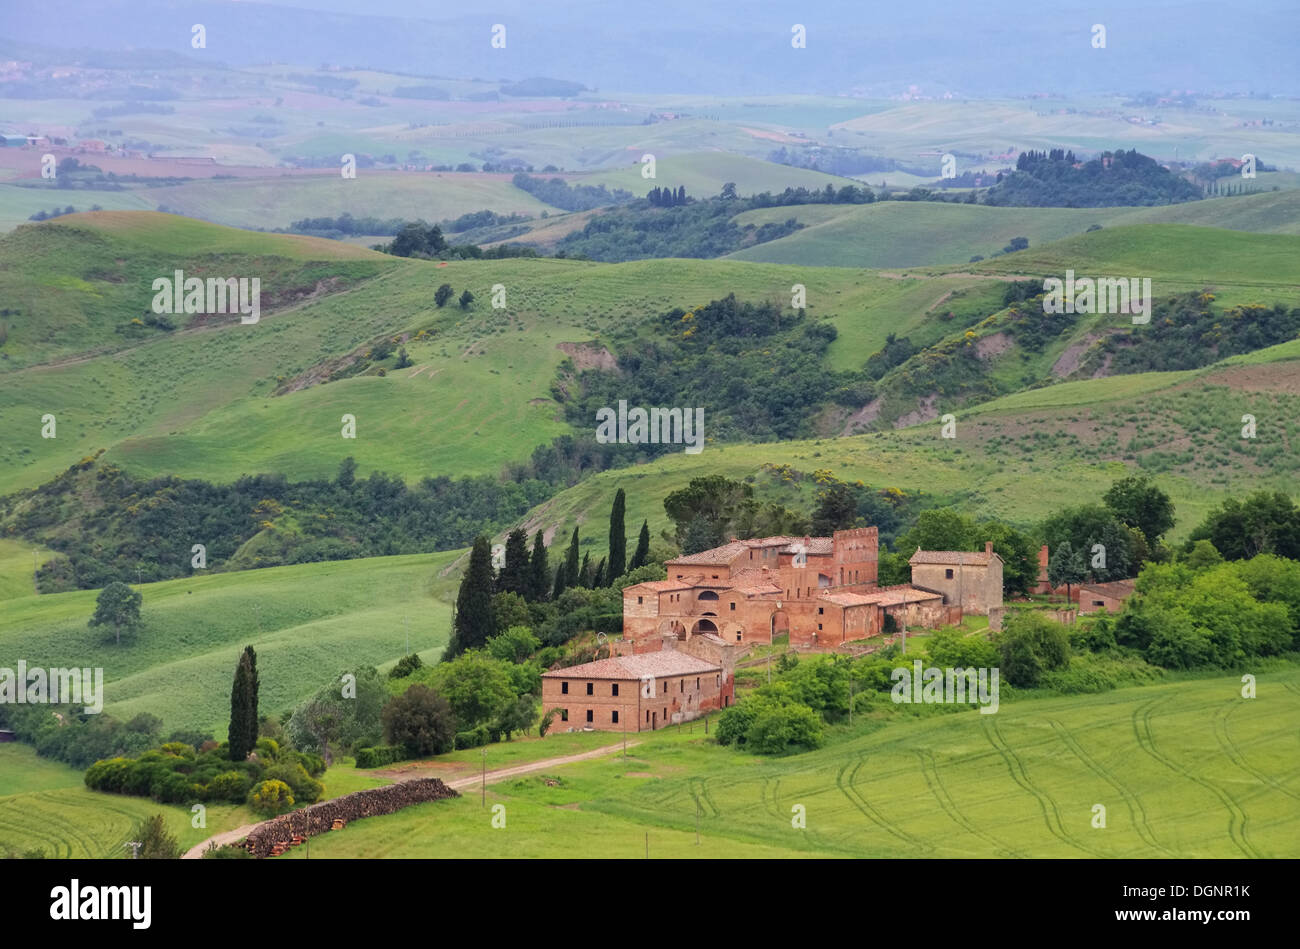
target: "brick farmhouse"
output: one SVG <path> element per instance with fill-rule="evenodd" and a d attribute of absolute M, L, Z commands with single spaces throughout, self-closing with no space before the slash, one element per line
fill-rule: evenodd
<path fill-rule="evenodd" d="M 918 552 L 911 560 L 914 583 L 884 588 L 878 586 L 878 530 L 871 527 L 837 531 L 830 537 L 771 537 L 733 541 L 716 548 L 665 562 L 668 578 L 625 587 L 623 633 L 637 653 L 658 651 L 666 641 L 688 642 L 698 636 L 730 646 L 772 642 L 774 637 L 788 633 L 792 647 L 833 648 L 850 641 L 866 639 L 898 626 L 933 628 L 959 619 L 961 612 L 985 613 L 1002 607 L 1002 561 L 987 545 L 985 553 Z"/>
<path fill-rule="evenodd" d="M 696 718 L 705 712 L 730 706 L 735 691 L 731 670 L 722 664 L 671 649 L 614 657 L 547 672 L 542 675 L 543 709 L 559 709 L 551 729 L 557 731 L 585 729 L 616 731 L 649 731 Z"/>

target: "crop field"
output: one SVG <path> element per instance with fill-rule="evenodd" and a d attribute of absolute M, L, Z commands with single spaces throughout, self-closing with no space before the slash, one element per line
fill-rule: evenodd
<path fill-rule="evenodd" d="M 145 711 L 162 718 L 169 732 L 179 728 L 224 729 L 229 717 L 229 680 L 240 650 L 250 643 L 258 652 L 262 705 L 272 715 L 288 710 L 345 671 L 364 665 L 384 666 L 402 657 L 409 637 L 410 649 L 431 660 L 439 655 L 450 631 L 450 612 L 440 571 L 454 558 L 450 553 L 328 562 L 214 574 L 141 585 L 143 624 L 134 641 L 117 646 L 101 629 L 88 629 L 97 590 L 6 599 L 0 615 L 0 655 L 24 659 L 30 667 L 99 667 L 104 669 L 104 711 L 123 719 Z"/>
<path fill-rule="evenodd" d="M 823 749 L 767 760 L 708 744 L 697 721 L 692 731 L 674 729 L 646 736 L 625 761 L 617 754 L 488 787 L 486 811 L 475 795 L 412 807 L 398 814 L 358 822 L 313 841 L 313 858 L 508 856 L 572 857 L 590 854 L 636 858 L 652 858 L 780 856 L 901 857 L 1239 857 L 1292 858 L 1300 855 L 1300 735 L 1293 725 L 1300 714 L 1300 670 L 1290 667 L 1260 674 L 1257 699 L 1242 699 L 1237 676 L 1181 681 L 1094 695 L 1004 702 L 995 715 L 966 712 L 860 723 Z M 504 804 L 505 828 L 491 827 L 496 804 Z M 1105 828 L 1093 827 L 1094 807 L 1105 807 Z M 791 821 L 801 806 L 807 827 L 796 830 Z"/>

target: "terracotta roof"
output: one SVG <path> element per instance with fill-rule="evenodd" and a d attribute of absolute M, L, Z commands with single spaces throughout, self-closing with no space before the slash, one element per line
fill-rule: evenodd
<path fill-rule="evenodd" d="M 865 594 L 849 592 L 837 593 L 824 593 L 819 598 L 844 607 L 864 605 L 878 605 L 884 607 L 929 600 L 942 599 L 942 595 L 934 592 L 908 587 L 897 587 Z"/>
<path fill-rule="evenodd" d="M 623 591 L 625 595 L 632 590 L 647 590 L 653 592 L 665 592 L 673 590 L 690 589 L 692 584 L 684 580 L 677 580 L 646 581 L 625 587 Z"/>
<path fill-rule="evenodd" d="M 674 650 L 661 651 L 609 658 L 543 673 L 544 678 L 640 679 L 644 676 L 694 675 L 721 671 L 720 666 Z"/>
<path fill-rule="evenodd" d="M 924 551 L 918 548 L 909 560 L 909 564 L 939 564 L 988 566 L 993 556 L 1002 559 L 997 553 L 950 551 Z"/>
<path fill-rule="evenodd" d="M 723 565 L 728 564 L 737 557 L 749 549 L 749 545 L 740 541 L 734 541 L 724 545 L 694 554 L 682 556 L 666 562 L 667 565 Z"/>
<path fill-rule="evenodd" d="M 1136 579 L 1123 579 L 1122 580 L 1096 583 L 1078 584 L 1080 591 L 1086 590 L 1095 592 L 1111 598 L 1122 599 L 1134 594 Z"/>
<path fill-rule="evenodd" d="M 795 544 L 799 543 L 805 546 L 807 554 L 816 555 L 828 555 L 833 553 L 833 538 L 827 537 L 814 537 L 808 539 L 807 544 L 800 538 L 792 541 L 782 549 L 781 553 L 796 553 Z"/>

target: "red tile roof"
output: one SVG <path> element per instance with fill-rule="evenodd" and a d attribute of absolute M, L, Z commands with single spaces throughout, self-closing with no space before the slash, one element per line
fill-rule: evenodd
<path fill-rule="evenodd" d="M 646 676 L 696 675 L 722 671 L 720 666 L 674 650 L 662 650 L 656 652 L 609 658 L 543 673 L 543 678 L 578 678 L 639 680 Z"/>
<path fill-rule="evenodd" d="M 993 556 L 1002 559 L 997 553 L 950 551 L 924 551 L 918 548 L 909 560 L 909 564 L 939 564 L 988 566 Z"/>

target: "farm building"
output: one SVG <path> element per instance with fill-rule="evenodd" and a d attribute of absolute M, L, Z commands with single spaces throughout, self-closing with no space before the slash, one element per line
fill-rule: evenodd
<path fill-rule="evenodd" d="M 1001 607 L 1003 602 L 1003 562 L 1001 557 L 993 551 L 991 542 L 986 542 L 984 552 L 944 551 L 923 551 L 919 547 L 909 560 L 913 585 L 922 589 L 942 594 L 945 604 L 959 606 L 964 613 L 984 615 Z"/>
<path fill-rule="evenodd" d="M 731 705 L 735 684 L 721 664 L 671 649 L 654 652 L 608 658 L 543 673 L 542 680 L 543 708 L 559 710 L 551 730 L 566 731 L 585 729 L 616 731 L 648 731 L 695 718 L 705 712 Z"/>
<path fill-rule="evenodd" d="M 1096 612 L 1104 608 L 1111 613 L 1118 612 L 1135 590 L 1135 578 L 1106 582 L 1081 584 L 1076 587 L 1075 596 L 1079 605 L 1079 613 L 1086 614 Z"/>
<path fill-rule="evenodd" d="M 878 586 L 878 533 L 875 527 L 837 531 L 830 537 L 771 537 L 735 540 L 713 549 L 667 561 L 668 579 L 632 585 L 624 589 L 624 635 L 639 653 L 660 648 L 665 637 L 688 643 L 701 636 L 731 645 L 772 642 L 775 636 L 789 633 L 791 645 L 828 648 L 881 634 L 887 625 L 936 626 L 953 619 L 945 605 L 943 591 L 905 585 L 881 590 Z"/>

